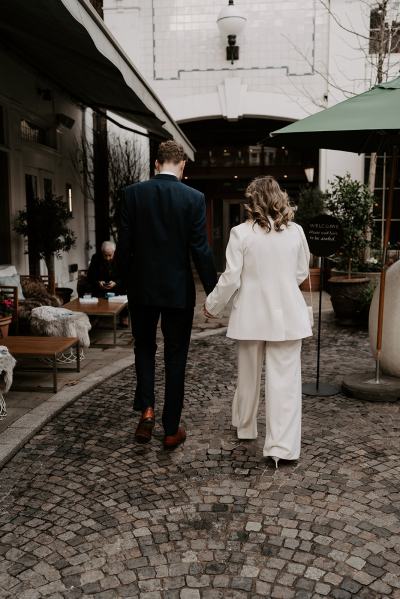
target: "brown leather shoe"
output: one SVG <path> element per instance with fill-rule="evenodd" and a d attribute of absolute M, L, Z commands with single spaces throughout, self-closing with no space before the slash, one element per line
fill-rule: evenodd
<path fill-rule="evenodd" d="M 164 440 L 164 449 L 172 450 L 179 446 L 181 444 L 186 440 L 186 433 L 184 428 L 183 427 L 179 427 L 177 433 L 173 435 L 165 435 Z"/>
<path fill-rule="evenodd" d="M 153 430 L 155 423 L 155 416 L 153 407 L 149 407 L 143 412 L 135 432 L 135 440 L 139 443 L 143 444 L 148 443 L 151 439 Z"/>

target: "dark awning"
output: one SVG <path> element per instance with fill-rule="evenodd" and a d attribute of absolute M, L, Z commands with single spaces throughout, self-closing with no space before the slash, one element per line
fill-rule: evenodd
<path fill-rule="evenodd" d="M 172 137 L 183 144 L 188 155 L 193 158 L 193 147 L 167 111 L 149 85 L 139 73 L 90 4 L 85 0 L 0 0 L 1 15 L 0 20 L 0 44 L 8 51 L 18 56 L 36 70 L 55 83 L 75 100 L 95 109 L 106 109 L 118 114 L 164 138 Z"/>

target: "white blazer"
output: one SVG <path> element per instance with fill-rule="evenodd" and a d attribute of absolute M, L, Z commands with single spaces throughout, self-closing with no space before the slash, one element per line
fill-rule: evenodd
<path fill-rule="evenodd" d="M 265 340 L 274 341 L 295 340 L 311 336 L 312 332 L 307 307 L 299 286 L 308 276 L 310 253 L 302 227 L 292 222 L 279 233 L 273 228 L 269 233 L 249 220 L 231 229 L 230 237 L 226 252 L 226 270 L 220 277 L 216 286 L 206 301 L 206 308 L 210 314 L 215 316 L 222 312 L 231 297 L 235 294 L 227 332 L 228 337 L 241 340 Z"/>

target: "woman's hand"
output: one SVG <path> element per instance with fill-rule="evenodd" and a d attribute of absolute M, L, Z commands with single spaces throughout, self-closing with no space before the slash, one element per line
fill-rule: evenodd
<path fill-rule="evenodd" d="M 209 318 L 212 319 L 216 317 L 214 316 L 207 311 L 206 306 L 204 303 L 203 309 L 203 313 L 206 318 Z"/>
<path fill-rule="evenodd" d="M 110 281 L 107 286 L 108 289 L 112 289 L 116 286 L 116 282 L 112 281 Z"/>

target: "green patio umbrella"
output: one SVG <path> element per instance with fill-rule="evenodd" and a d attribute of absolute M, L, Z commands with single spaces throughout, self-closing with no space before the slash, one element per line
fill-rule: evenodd
<path fill-rule="evenodd" d="M 391 81 L 374 86 L 371 90 L 350 98 L 334 106 L 271 133 L 276 140 L 288 146 L 330 149 L 359 153 L 382 152 L 390 152 L 392 156 L 392 163 L 383 248 L 378 317 L 376 354 L 376 383 L 380 382 L 380 369 L 379 365 L 382 346 L 382 340 L 387 252 L 389 241 L 393 202 L 393 193 L 398 162 L 398 147 L 400 143 L 400 76 Z"/>
<path fill-rule="evenodd" d="M 361 153 L 388 151 L 392 150 L 393 146 L 399 143 L 400 137 L 400 77 L 389 82 L 377 85 L 368 91 L 348 99 L 332 107 L 293 123 L 279 130 L 272 132 L 271 137 L 279 136 L 279 140 L 298 147 L 311 146 L 315 148 L 333 149 Z"/>

